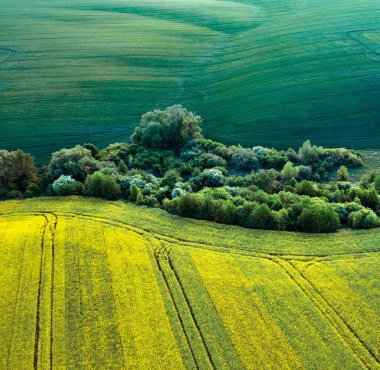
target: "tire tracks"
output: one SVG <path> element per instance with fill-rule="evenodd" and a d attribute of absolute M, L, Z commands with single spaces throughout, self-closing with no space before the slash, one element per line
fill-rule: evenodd
<path fill-rule="evenodd" d="M 167 249 L 164 243 L 154 251 L 155 260 L 159 270 L 163 278 L 171 299 L 175 307 L 177 314 L 179 320 L 191 352 L 195 365 L 197 369 L 204 369 L 206 366 L 216 370 L 216 368 L 210 352 L 205 341 L 204 336 L 195 315 L 190 301 L 186 293 L 179 276 L 170 259 L 170 250 Z M 179 288 L 176 293 L 173 290 L 174 283 Z M 184 314 L 192 321 L 185 320 L 187 319 L 181 316 Z M 205 363 L 205 358 L 209 361 Z M 197 338 L 199 341 L 197 344 Z"/>
<path fill-rule="evenodd" d="M 12 59 L 16 53 L 16 50 L 8 48 L 0 48 L 0 52 L 2 50 L 7 52 L 9 53 L 4 59 L 0 61 L 0 67 L 4 66 L 4 65 Z"/>
<path fill-rule="evenodd" d="M 320 294 L 314 285 L 296 268 L 292 262 L 278 259 L 272 261 L 274 262 L 283 269 L 288 276 L 299 288 L 303 293 L 315 306 L 320 312 L 322 317 L 328 320 L 338 335 L 351 349 L 363 365 L 368 369 L 374 369 L 379 366 L 379 362 L 371 349 L 365 344 L 351 327 L 328 301 L 324 296 Z"/>

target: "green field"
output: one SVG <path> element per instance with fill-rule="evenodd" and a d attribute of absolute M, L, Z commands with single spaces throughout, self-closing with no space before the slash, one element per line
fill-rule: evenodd
<path fill-rule="evenodd" d="M 130 204 L 72 197 L 68 198 L 40 198 L 18 201 L 3 201 L 0 207 L 0 368 L 23 369 L 63 368 L 211 369 L 379 369 L 379 347 L 379 272 L 380 230 L 362 232 L 344 231 L 334 234 L 314 235 L 280 232 L 256 231 L 175 217 L 156 209 L 148 209 Z"/>
<path fill-rule="evenodd" d="M 379 100 L 380 95 L 380 3 L 376 0 L 287 0 L 283 1 L 263 0 L 222 1 L 218 0 L 168 0 L 163 2 L 150 0 L 101 1 L 91 0 L 61 1 L 0 0 L 0 147 L 8 149 L 20 148 L 32 152 L 39 161 L 46 160 L 52 151 L 86 141 L 100 145 L 128 139 L 141 114 L 151 109 L 181 103 L 205 117 L 204 132 L 208 137 L 228 143 L 256 144 L 280 147 L 297 146 L 307 139 L 326 146 L 341 146 L 357 148 L 379 148 L 380 124 Z"/>

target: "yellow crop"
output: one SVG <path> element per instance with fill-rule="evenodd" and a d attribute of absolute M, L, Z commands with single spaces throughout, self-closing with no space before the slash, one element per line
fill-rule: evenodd
<path fill-rule="evenodd" d="M 166 213 L 129 204 L 71 197 L 67 198 L 42 198 L 0 202 L 0 369 L 226 369 L 379 369 L 379 272 L 379 231 L 359 232 L 349 231 L 326 236 L 248 230 L 217 224 L 174 217 Z"/>

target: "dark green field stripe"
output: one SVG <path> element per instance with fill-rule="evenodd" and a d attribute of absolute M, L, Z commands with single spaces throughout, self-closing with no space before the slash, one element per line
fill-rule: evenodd
<path fill-rule="evenodd" d="M 196 317 L 203 335 L 205 343 L 209 351 L 216 368 L 219 369 L 243 369 L 244 367 L 239 358 L 211 299 L 206 289 L 188 252 L 180 251 L 176 249 L 172 249 L 170 253 L 170 261 L 177 274 L 177 278 L 185 291 L 191 305 L 193 312 Z"/>

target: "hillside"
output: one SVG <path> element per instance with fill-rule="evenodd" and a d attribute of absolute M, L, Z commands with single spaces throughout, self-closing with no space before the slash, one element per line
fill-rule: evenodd
<path fill-rule="evenodd" d="M 304 368 L 375 369 L 379 367 L 379 289 L 376 282 L 379 272 L 380 230 L 362 231 L 345 231 L 324 235 L 249 230 L 236 227 L 176 217 L 157 209 L 150 209 L 121 201 L 113 202 L 75 197 L 59 197 L 0 202 L 0 368 L 120 368 L 211 369 Z"/>
<path fill-rule="evenodd" d="M 89 0 L 75 1 L 16 1 L 0 3 L 0 104 L 1 108 L 0 123 L 0 147 L 7 149 L 21 148 L 32 153 L 43 163 L 54 150 L 86 141 L 101 145 L 128 138 L 142 113 L 152 108 L 162 108 L 174 103 L 181 103 L 205 117 L 204 132 L 209 137 L 229 144 L 262 145 L 283 148 L 299 146 L 306 138 L 319 145 L 355 148 L 379 148 L 379 119 L 380 3 L 376 0 L 298 1 L 249 0 L 229 1 L 212 0 L 126 1 L 106 1 Z"/>

